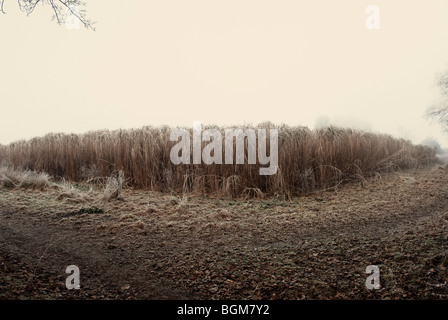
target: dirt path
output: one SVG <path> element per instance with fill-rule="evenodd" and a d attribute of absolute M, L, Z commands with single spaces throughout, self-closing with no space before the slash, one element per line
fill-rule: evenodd
<path fill-rule="evenodd" d="M 124 193 L 124 201 L 101 203 L 96 196 L 86 197 L 80 187 L 79 196 L 63 196 L 56 190 L 39 191 L 25 190 L 0 190 L 0 299 L 315 299 L 448 299 L 448 231 L 448 169 L 437 167 L 384 175 L 380 181 L 370 181 L 365 188 L 357 184 L 348 185 L 341 189 L 287 201 L 273 200 L 238 200 L 195 197 L 183 200 L 166 195 L 128 190 Z M 65 269 L 69 264 L 78 266 L 81 273 L 81 290 L 68 290 L 65 286 Z M 368 290 L 365 285 L 366 277 L 365 270 L 368 265 L 377 265 L 380 270 L 381 290 Z M 102 206 L 104 213 L 79 213 L 81 208 Z"/>

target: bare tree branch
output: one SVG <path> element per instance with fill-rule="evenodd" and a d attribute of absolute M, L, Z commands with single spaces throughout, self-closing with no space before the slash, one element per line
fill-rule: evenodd
<path fill-rule="evenodd" d="M 73 9 L 73 5 L 79 8 L 80 6 L 84 6 L 85 4 L 75 0 L 68 0 L 65 2 L 61 0 L 57 0 L 61 3 L 67 8 L 70 13 L 74 16 L 82 23 L 83 23 L 86 28 L 90 29 L 95 30 L 92 25 L 93 23 L 88 20 L 86 20 L 84 16 L 84 12 L 79 9 L 78 10 L 82 13 L 80 14 L 76 13 Z M 74 4 L 72 5 L 69 3 L 73 3 Z"/>
<path fill-rule="evenodd" d="M 53 12 L 53 19 L 60 25 L 66 22 L 70 22 L 70 19 L 75 19 L 82 23 L 84 27 L 88 29 L 95 30 L 94 25 L 96 23 L 88 19 L 87 20 L 85 6 L 87 4 L 79 0 L 17 0 L 20 10 L 24 12 L 28 15 L 34 12 L 36 6 L 40 3 L 45 4 L 49 4 Z M 4 4 L 5 0 L 0 0 L 0 12 L 5 14 L 4 8 Z"/>
<path fill-rule="evenodd" d="M 56 7 L 53 1 L 54 0 L 50 0 L 50 3 L 53 9 L 54 13 L 56 19 L 58 24 L 61 24 L 61 21 L 59 17 L 57 5 Z"/>
<path fill-rule="evenodd" d="M 21 10 L 23 11 L 28 15 L 32 13 L 37 5 L 41 0 L 18 0 L 18 3 Z"/>

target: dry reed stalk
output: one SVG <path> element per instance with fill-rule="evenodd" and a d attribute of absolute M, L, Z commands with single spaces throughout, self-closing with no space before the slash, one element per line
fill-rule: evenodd
<path fill-rule="evenodd" d="M 275 126 L 270 123 L 263 123 L 256 126 L 247 126 L 243 129 L 277 128 L 279 133 L 279 169 L 276 175 L 268 176 L 259 176 L 260 164 L 248 164 L 247 153 L 249 145 L 245 140 L 245 164 L 175 165 L 170 162 L 170 150 L 176 142 L 169 141 L 172 128 L 147 126 L 140 129 L 91 131 L 81 135 L 51 134 L 39 138 L 18 141 L 6 146 L 0 146 L 0 163 L 7 163 L 10 167 L 28 170 L 38 170 L 52 175 L 55 179 L 64 178 L 74 181 L 87 181 L 107 186 L 107 178 L 120 167 L 130 186 L 152 190 L 185 193 L 226 195 L 234 197 L 265 194 L 283 194 L 289 197 L 330 188 L 347 180 L 363 181 L 367 177 L 386 172 L 428 165 L 435 160 L 435 149 L 423 146 L 415 146 L 410 142 L 387 135 L 342 128 L 330 127 L 311 130 L 305 127 Z M 203 130 L 210 128 L 218 128 L 224 137 L 224 129 L 213 126 L 204 126 Z M 223 143 L 223 157 L 225 153 L 225 143 Z M 189 131 L 191 138 L 193 133 L 190 127 Z M 202 142 L 202 148 L 208 143 Z"/>

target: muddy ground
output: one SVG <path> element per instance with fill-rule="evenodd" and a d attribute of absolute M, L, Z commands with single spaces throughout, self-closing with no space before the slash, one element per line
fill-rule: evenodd
<path fill-rule="evenodd" d="M 185 198 L 145 191 L 124 190 L 123 200 L 103 201 L 100 191 L 87 191 L 88 187 L 78 184 L 68 193 L 52 187 L 45 190 L 13 189 L 0 190 L 0 299 L 444 299 L 448 299 L 448 168 L 438 165 L 428 168 L 387 174 L 363 184 L 353 183 L 331 190 L 293 199 L 223 199 L 199 196 Z M 77 265 L 80 270 L 80 290 L 68 290 L 65 285 L 67 265 Z M 379 266 L 381 289 L 366 289 L 366 268 L 369 264 Z"/>

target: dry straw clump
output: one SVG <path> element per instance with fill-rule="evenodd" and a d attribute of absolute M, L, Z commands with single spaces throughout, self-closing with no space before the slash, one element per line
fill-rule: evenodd
<path fill-rule="evenodd" d="M 105 189 L 104 191 L 105 195 L 105 199 L 110 200 L 122 200 L 121 193 L 125 182 L 124 173 L 121 169 L 117 172 L 113 172 L 110 177 L 108 177 Z"/>
<path fill-rule="evenodd" d="M 144 127 L 140 129 L 89 132 L 83 135 L 67 134 L 52 134 L 26 141 L 19 141 L 0 148 L 0 160 L 15 168 L 46 172 L 54 177 L 72 180 L 98 183 L 109 187 L 111 197 L 118 198 L 125 177 L 112 174 L 121 171 L 126 178 L 129 186 L 159 191 L 227 195 L 237 197 L 246 197 L 251 196 L 262 197 L 267 194 L 302 195 L 317 190 L 332 188 L 345 181 L 362 181 L 369 176 L 374 176 L 380 173 L 423 166 L 432 163 L 435 159 L 435 149 L 419 145 L 387 135 L 335 127 L 330 127 L 311 130 L 305 127 L 275 126 L 270 123 L 263 123 L 256 126 L 248 126 L 242 129 L 278 129 L 279 137 L 279 169 L 276 174 L 263 176 L 259 174 L 260 164 L 248 164 L 247 157 L 248 144 L 245 140 L 245 164 L 174 165 L 170 160 L 170 150 L 177 142 L 170 141 L 170 134 L 173 128 L 167 127 Z M 221 131 L 223 138 L 225 129 L 213 126 Z M 191 137 L 193 129 L 189 129 Z"/>
<path fill-rule="evenodd" d="M 40 173 L 38 172 L 27 170 L 14 170 L 9 167 L 1 166 L 0 169 L 0 188 L 17 188 L 34 189 L 38 189 L 42 190 L 46 188 L 50 183 L 50 178 L 48 174 L 43 172 Z"/>

